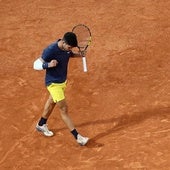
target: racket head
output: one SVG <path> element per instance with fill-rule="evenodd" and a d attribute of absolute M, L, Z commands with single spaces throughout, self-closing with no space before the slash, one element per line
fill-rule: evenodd
<path fill-rule="evenodd" d="M 85 25 L 83 24 L 79 24 L 73 27 L 72 32 L 76 34 L 78 43 L 78 44 L 77 48 L 78 47 L 80 51 L 85 51 L 87 49 L 91 42 L 91 33 L 90 29 Z"/>

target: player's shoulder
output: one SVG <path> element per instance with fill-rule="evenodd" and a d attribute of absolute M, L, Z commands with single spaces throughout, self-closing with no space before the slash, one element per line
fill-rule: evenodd
<path fill-rule="evenodd" d="M 57 42 L 54 42 L 50 44 L 50 46 L 49 44 L 47 48 L 52 49 L 54 49 L 58 47 Z"/>

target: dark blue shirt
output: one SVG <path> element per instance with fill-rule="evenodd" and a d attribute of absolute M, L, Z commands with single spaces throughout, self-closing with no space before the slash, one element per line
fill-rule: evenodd
<path fill-rule="evenodd" d="M 45 82 L 46 86 L 50 85 L 52 83 L 62 83 L 66 81 L 67 77 L 67 70 L 69 59 L 73 53 L 71 51 L 67 51 L 61 50 L 58 46 L 58 41 L 54 43 L 53 43 L 50 45 L 45 49 L 44 50 L 42 54 L 42 59 L 46 62 L 50 62 L 52 60 L 57 60 L 58 62 L 57 66 L 56 67 L 48 68 L 46 70 Z"/>

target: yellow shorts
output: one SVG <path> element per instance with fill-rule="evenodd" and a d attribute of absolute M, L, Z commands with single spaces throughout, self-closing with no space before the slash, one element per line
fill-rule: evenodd
<path fill-rule="evenodd" d="M 51 95 L 54 102 L 55 103 L 56 103 L 64 99 L 65 99 L 64 91 L 65 91 L 66 86 L 66 82 L 62 83 L 53 83 L 48 86 L 47 87 L 48 90 L 50 94 Z"/>

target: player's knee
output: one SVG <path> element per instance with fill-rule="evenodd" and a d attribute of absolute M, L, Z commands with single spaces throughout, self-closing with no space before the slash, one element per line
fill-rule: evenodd
<path fill-rule="evenodd" d="M 52 97 L 49 97 L 48 102 L 51 104 L 57 104 L 53 101 Z"/>

